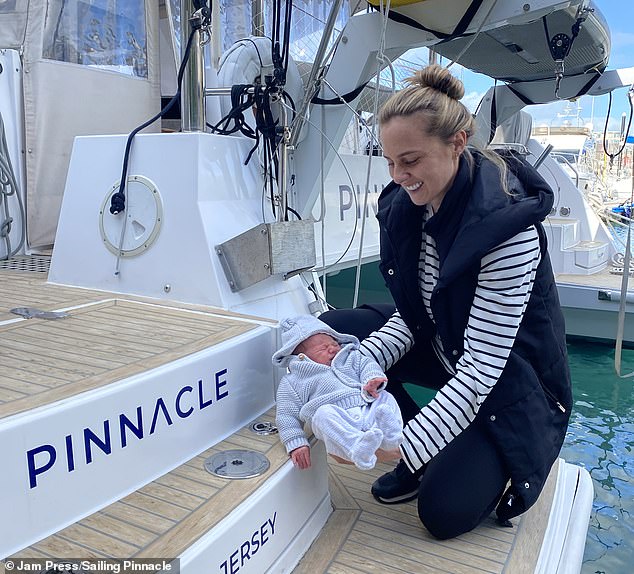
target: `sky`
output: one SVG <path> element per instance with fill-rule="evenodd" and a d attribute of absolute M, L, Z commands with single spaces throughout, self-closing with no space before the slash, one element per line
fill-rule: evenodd
<path fill-rule="evenodd" d="M 611 37 L 611 53 L 607 69 L 634 67 L 634 0 L 595 0 L 595 5 L 603 15 L 609 26 Z M 586 96 L 580 98 L 577 103 L 571 104 L 564 101 L 525 108 L 533 117 L 533 126 L 548 125 L 560 125 L 563 121 L 561 115 L 567 113 L 563 110 L 568 106 L 568 113 L 572 112 L 580 118 L 579 125 L 592 124 L 594 131 L 603 132 L 610 97 L 606 95 L 594 97 Z M 465 85 L 465 96 L 462 101 L 473 111 L 493 82 L 490 78 L 465 70 L 455 64 L 452 68 L 455 74 L 461 78 Z M 609 131 L 620 131 L 622 113 L 626 113 L 626 122 L 630 118 L 630 110 L 627 87 L 614 91 L 608 126 Z M 634 136 L 634 120 L 629 133 Z"/>

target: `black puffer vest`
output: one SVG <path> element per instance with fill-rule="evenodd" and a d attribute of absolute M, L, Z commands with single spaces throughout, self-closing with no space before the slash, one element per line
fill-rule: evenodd
<path fill-rule="evenodd" d="M 438 331 L 448 360 L 455 364 L 463 353 L 463 338 L 475 292 L 482 257 L 492 249 L 532 225 L 537 227 L 541 248 L 541 259 L 527 307 L 504 371 L 480 409 L 473 423 L 483 426 L 503 456 L 511 479 L 511 485 L 498 506 L 498 517 L 508 518 L 521 514 L 536 501 L 564 439 L 572 403 L 564 324 L 541 222 L 549 212 L 553 203 L 553 192 L 533 167 L 518 158 L 509 156 L 509 193 L 505 193 L 500 183 L 498 167 L 473 150 L 473 165 L 462 156 L 457 175 L 439 210 L 426 224 L 425 231 L 435 239 L 440 262 L 438 282 L 431 296 L 431 306 L 436 325 L 431 321 L 425 309 L 418 282 L 418 264 L 421 248 L 423 207 L 414 205 L 404 190 L 392 181 L 380 195 L 378 215 L 381 229 L 381 270 L 398 310 L 414 335 L 417 344 L 427 345 Z"/>

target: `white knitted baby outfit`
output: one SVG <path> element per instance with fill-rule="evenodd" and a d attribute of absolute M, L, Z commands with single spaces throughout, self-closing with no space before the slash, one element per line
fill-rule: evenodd
<path fill-rule="evenodd" d="M 282 346 L 273 356 L 273 364 L 288 368 L 280 383 L 277 393 L 277 412 L 276 421 L 281 439 L 289 453 L 297 448 L 309 445 L 303 426 L 309 421 L 316 437 L 324 441 L 327 452 L 349 460 L 362 469 L 372 469 L 376 463 L 375 451 L 379 448 L 390 449 L 396 448 L 401 443 L 403 423 L 399 408 L 393 396 L 381 388 L 377 400 L 361 389 L 371 379 L 385 376 L 378 364 L 372 359 L 361 354 L 358 340 L 353 336 L 339 333 L 314 317 L 307 315 L 284 320 L 281 324 L 282 334 Z M 329 365 L 318 364 L 303 354 L 293 355 L 294 350 L 303 341 L 316 333 L 325 333 L 337 340 L 342 347 Z"/>

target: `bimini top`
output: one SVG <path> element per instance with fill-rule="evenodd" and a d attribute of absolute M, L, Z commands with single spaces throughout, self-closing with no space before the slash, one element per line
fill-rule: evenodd
<path fill-rule="evenodd" d="M 432 47 L 435 52 L 472 70 L 509 83 L 554 79 L 555 59 L 563 60 L 565 77 L 581 75 L 589 71 L 602 72 L 608 64 L 611 43 L 609 29 L 603 16 L 594 3 L 589 1 L 586 10 L 579 10 L 582 3 L 557 10 L 550 7 L 521 16 L 524 0 L 504 0 L 505 7 L 517 2 L 519 16 L 509 20 L 507 25 L 492 28 L 484 21 L 492 5 L 484 0 L 458 0 L 450 2 L 433 0 L 414 1 L 410 0 L 392 0 L 389 18 L 435 34 L 441 41 Z M 379 0 L 369 0 L 370 5 L 379 8 Z"/>

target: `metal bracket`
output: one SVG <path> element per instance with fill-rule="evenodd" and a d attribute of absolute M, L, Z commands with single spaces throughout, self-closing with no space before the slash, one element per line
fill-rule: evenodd
<path fill-rule="evenodd" d="M 285 280 L 301 272 L 311 268 L 316 264 L 314 229 L 314 223 L 312 219 L 307 220 L 266 223 L 257 226 L 221 244 L 214 246 L 232 291 L 236 292 L 246 288 L 273 275 L 282 275 Z"/>

